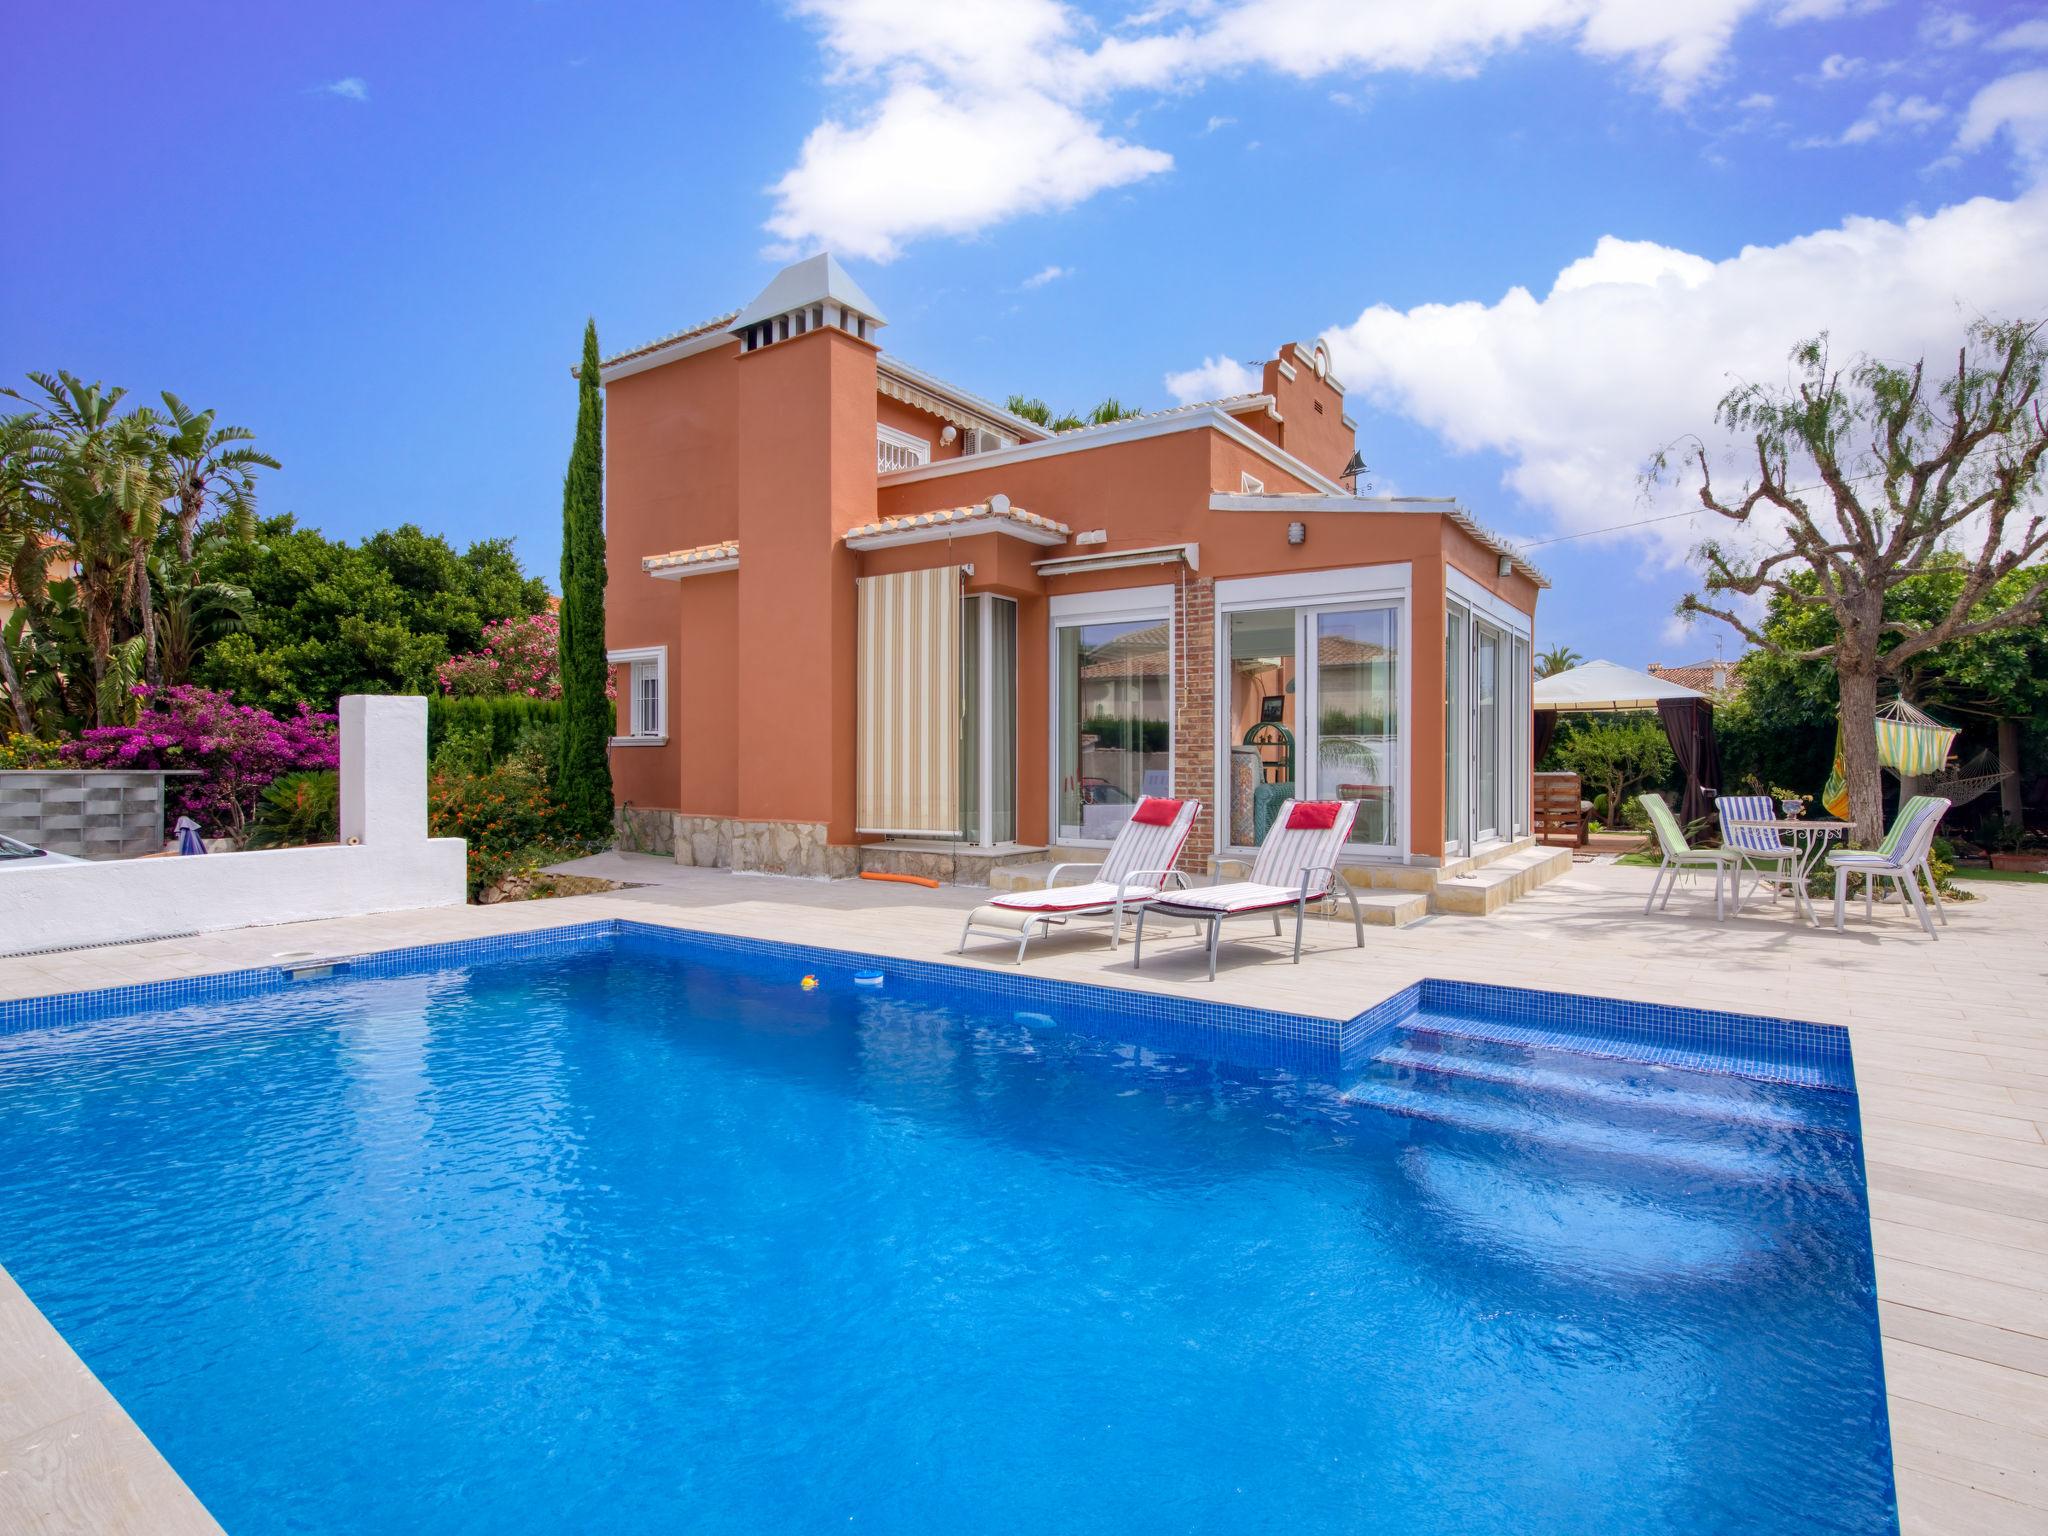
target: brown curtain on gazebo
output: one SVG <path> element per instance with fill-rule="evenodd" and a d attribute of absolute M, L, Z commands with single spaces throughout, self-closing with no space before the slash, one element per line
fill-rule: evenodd
<path fill-rule="evenodd" d="M 1718 753 L 1713 730 L 1711 703 L 1704 699 L 1667 699 L 1659 702 L 1658 711 L 1685 780 L 1679 819 L 1687 826 L 1710 815 L 1720 786 Z"/>
<path fill-rule="evenodd" d="M 1554 709 L 1539 709 L 1534 712 L 1532 737 L 1533 753 L 1532 764 L 1540 765 L 1548 751 L 1556 731 L 1558 716 L 1558 711 Z"/>

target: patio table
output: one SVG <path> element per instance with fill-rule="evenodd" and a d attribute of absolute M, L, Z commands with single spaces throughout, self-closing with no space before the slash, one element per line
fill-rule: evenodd
<path fill-rule="evenodd" d="M 1819 926 L 1807 889 L 1810 873 L 1819 862 L 1832 839 L 1851 830 L 1853 824 L 1833 819 L 1798 818 L 1748 819 L 1731 817 L 1728 823 L 1730 830 L 1774 831 L 1790 840 L 1795 852 L 1787 874 L 1766 877 L 1791 880 L 1796 904 L 1814 926 Z"/>

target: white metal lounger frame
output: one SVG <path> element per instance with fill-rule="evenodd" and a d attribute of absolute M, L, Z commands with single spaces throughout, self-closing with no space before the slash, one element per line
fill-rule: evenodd
<path fill-rule="evenodd" d="M 1017 936 L 1017 963 L 1023 963 L 1030 941 L 1075 917 L 1111 917 L 1110 948 L 1119 949 L 1124 918 L 1129 911 L 1140 912 L 1170 880 L 1183 889 L 1191 883 L 1176 866 L 1200 809 L 1200 801 L 1184 799 L 1173 823 L 1164 830 L 1169 840 L 1165 868 L 1119 870 L 1118 857 L 1132 823 L 1127 821 L 1102 862 L 1068 861 L 1056 865 L 1048 875 L 1043 891 L 1052 891 L 1065 871 L 1090 870 L 1097 878 L 1089 883 L 1104 883 L 1104 870 L 1116 879 L 1116 895 L 1109 901 L 1084 901 L 1069 907 L 1013 907 L 1000 898 L 975 909 L 968 915 L 956 953 L 964 953 L 970 938 L 976 934 L 1007 939 L 1013 930 Z M 1014 925 L 994 926 L 986 917 L 992 910 L 1015 914 Z M 1130 895 L 1135 886 L 1143 889 L 1144 895 Z"/>
<path fill-rule="evenodd" d="M 1332 863 L 1306 866 L 1300 870 L 1298 889 L 1272 885 L 1274 900 L 1235 910 L 1177 904 L 1165 894 L 1139 908 L 1134 943 L 1133 970 L 1140 967 L 1146 915 L 1155 909 L 1165 916 L 1208 922 L 1206 948 L 1209 980 L 1215 979 L 1222 921 L 1229 917 L 1271 914 L 1274 936 L 1281 936 L 1281 914 L 1292 905 L 1296 919 L 1292 960 L 1299 965 L 1307 906 L 1333 896 L 1339 887 L 1349 902 L 1357 947 L 1364 948 L 1363 920 L 1355 893 L 1335 859 L 1346 845 L 1360 802 L 1344 801 L 1328 834 L 1327 847 L 1331 849 Z M 1278 809 L 1268 830 L 1268 840 L 1284 830 L 1296 801 L 1289 800 Z M 1224 864 L 1247 866 L 1243 859 L 1218 859 L 1218 876 Z"/>

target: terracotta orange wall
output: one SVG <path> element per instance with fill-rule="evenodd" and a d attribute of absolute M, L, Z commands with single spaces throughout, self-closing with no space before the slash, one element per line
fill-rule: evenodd
<path fill-rule="evenodd" d="M 832 842 L 854 841 L 855 635 L 857 557 L 838 538 L 846 529 L 875 516 L 876 348 L 833 327 L 739 355 L 731 380 L 739 424 L 737 661 L 738 813 L 744 819 L 825 821 Z"/>
<path fill-rule="evenodd" d="M 1325 378 L 1318 377 L 1309 356 L 1288 343 L 1277 358 L 1267 362 L 1263 371 L 1262 391 L 1273 395 L 1282 420 L 1280 443 L 1289 452 L 1326 476 L 1337 479 L 1355 449 L 1355 433 L 1343 424 L 1344 403 L 1342 394 Z M 1279 371 L 1282 360 L 1290 366 L 1295 376 L 1291 381 Z"/>
<path fill-rule="evenodd" d="M 722 578 L 702 577 L 683 582 L 653 580 L 640 567 L 642 557 L 732 537 L 736 531 L 735 400 L 729 383 L 738 347 L 735 342 L 664 366 L 612 380 L 606 387 L 607 646 L 612 649 L 667 645 L 670 742 L 666 747 L 617 747 L 612 752 L 615 795 L 637 807 L 730 813 L 733 765 L 717 760 L 722 749 L 681 728 L 702 704 L 720 708 L 716 686 L 685 691 L 684 673 L 730 675 L 734 647 L 731 627 L 698 610 L 705 586 Z"/>

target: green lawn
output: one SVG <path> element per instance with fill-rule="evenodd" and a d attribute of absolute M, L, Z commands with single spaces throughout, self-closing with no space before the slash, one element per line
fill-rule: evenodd
<path fill-rule="evenodd" d="M 2023 883 L 2048 884 L 2048 873 L 1968 867 L 1959 867 L 1954 870 L 1953 878 L 1962 881 L 1983 881 Z"/>

